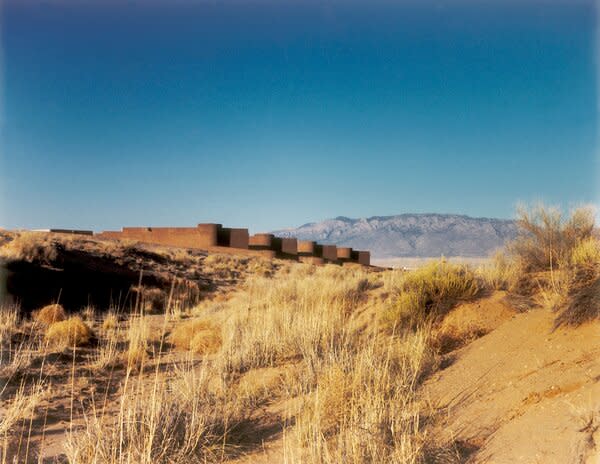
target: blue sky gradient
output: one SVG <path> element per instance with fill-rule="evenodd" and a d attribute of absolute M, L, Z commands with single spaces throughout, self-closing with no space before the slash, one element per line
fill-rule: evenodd
<path fill-rule="evenodd" d="M 599 167 L 597 156 L 598 108 L 596 57 L 596 14 L 594 1 L 560 2 L 332 2 L 132 1 L 128 2 L 10 1 L 3 3 L 1 21 L 3 102 L 0 138 L 0 225 L 9 228 L 75 227 L 99 230 L 131 225 L 192 225 L 198 222 L 216 222 L 265 231 L 341 215 L 355 217 L 413 212 L 461 213 L 478 216 L 512 217 L 517 201 L 573 204 L 596 201 Z"/>

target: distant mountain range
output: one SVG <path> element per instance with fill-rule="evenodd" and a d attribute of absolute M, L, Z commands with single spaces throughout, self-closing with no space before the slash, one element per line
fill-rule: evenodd
<path fill-rule="evenodd" d="M 370 250 L 374 259 L 402 257 L 433 257 L 446 256 L 479 257 L 488 256 L 501 247 L 508 241 L 516 237 L 518 230 L 517 221 L 491 218 L 474 218 L 462 215 L 438 214 L 403 214 L 392 216 L 379 216 L 357 219 L 339 217 L 316 223 L 309 223 L 296 228 L 285 229 L 272 232 L 279 237 L 296 237 L 303 240 L 313 240 L 326 244 L 336 244 L 340 246 L 350 246 L 356 249 Z"/>

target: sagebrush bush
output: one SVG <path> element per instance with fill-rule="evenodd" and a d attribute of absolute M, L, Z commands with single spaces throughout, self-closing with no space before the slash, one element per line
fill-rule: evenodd
<path fill-rule="evenodd" d="M 48 326 L 56 322 L 64 321 L 66 318 L 66 313 L 63 307 L 59 304 L 51 304 L 44 307 L 37 311 L 33 312 L 32 316 L 35 321 L 44 325 Z"/>
<path fill-rule="evenodd" d="M 518 211 L 518 221 L 521 231 L 520 235 L 514 242 L 509 245 L 509 250 L 518 260 L 522 268 L 526 272 L 552 270 L 571 264 L 574 250 L 581 244 L 591 238 L 594 228 L 594 210 L 590 207 L 584 207 L 574 210 L 569 216 L 565 216 L 558 208 L 540 205 L 530 208 L 520 207 Z"/>
<path fill-rule="evenodd" d="M 443 315 L 459 301 L 471 299 L 477 295 L 482 288 L 480 281 L 474 272 L 467 266 L 455 264 L 443 260 L 432 262 L 412 272 L 406 274 L 400 284 L 400 292 L 395 300 L 383 315 L 385 322 L 390 326 L 416 326 L 426 321 L 431 317 L 435 317 Z"/>
<path fill-rule="evenodd" d="M 51 324 L 47 329 L 45 337 L 49 344 L 57 346 L 80 346 L 88 344 L 93 334 L 92 331 L 86 323 L 82 320 L 80 316 L 73 316 L 66 320 Z"/>

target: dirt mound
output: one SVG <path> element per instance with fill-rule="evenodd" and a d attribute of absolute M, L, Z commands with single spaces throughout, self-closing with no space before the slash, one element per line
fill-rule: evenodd
<path fill-rule="evenodd" d="M 1 236 L 7 240 L 0 241 L 0 276 L 5 276 L 6 298 L 18 302 L 25 312 L 59 301 L 69 311 L 76 311 L 89 304 L 104 309 L 111 307 L 128 308 L 143 303 L 150 310 L 160 310 L 170 301 L 172 305 L 193 306 L 204 296 L 217 290 L 234 286 L 248 275 L 255 272 L 268 272 L 277 265 L 261 258 L 212 255 L 196 250 L 156 246 L 132 242 L 108 242 L 93 238 L 39 232 L 7 233 Z"/>
<path fill-rule="evenodd" d="M 511 318 L 517 313 L 506 301 L 506 292 L 496 292 L 490 296 L 471 302 L 460 305 L 448 314 L 443 320 L 439 330 L 443 333 L 450 333 L 459 336 L 463 336 L 473 333 L 485 334 L 490 332 Z"/>
<path fill-rule="evenodd" d="M 491 326 L 500 322 L 497 328 L 456 353 L 454 363 L 432 376 L 423 387 L 423 399 L 431 402 L 436 412 L 434 422 L 429 431 L 440 444 L 454 442 L 462 447 L 467 446 L 473 451 L 468 462 L 521 463 L 600 463 L 600 322 L 591 322 L 576 328 L 561 328 L 554 330 L 555 313 L 541 308 L 506 319 L 508 309 L 501 309 L 497 303 L 499 296 L 472 304 L 480 307 L 475 312 L 471 306 L 459 307 L 444 322 L 450 326 L 474 319 L 480 324 Z"/>

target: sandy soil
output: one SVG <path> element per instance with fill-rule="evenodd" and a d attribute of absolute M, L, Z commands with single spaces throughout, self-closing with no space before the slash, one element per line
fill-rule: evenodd
<path fill-rule="evenodd" d="M 547 310 L 538 309 L 510 317 L 496 329 L 459 351 L 452 364 L 429 379 L 424 388 L 423 397 L 432 403 L 437 412 L 437 420 L 431 432 L 439 436 L 441 441 L 453 441 L 476 450 L 468 461 L 476 463 L 600 463 L 600 322 L 592 322 L 578 328 L 552 330 L 555 314 Z M 489 308 L 493 320 L 497 320 L 498 304 L 488 300 L 488 309 L 482 301 L 480 310 L 485 313 Z M 448 317 L 456 323 L 457 315 L 465 308 L 459 308 Z"/>

